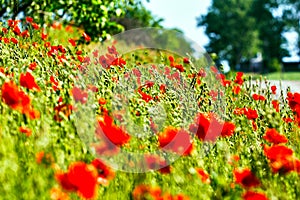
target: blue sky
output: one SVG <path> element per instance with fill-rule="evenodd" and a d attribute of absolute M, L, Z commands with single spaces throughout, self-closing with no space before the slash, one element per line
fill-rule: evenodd
<path fill-rule="evenodd" d="M 162 25 L 166 28 L 175 28 L 175 27 L 180 29 L 184 32 L 185 36 L 192 40 L 196 42 L 199 46 L 204 47 L 209 41 L 204 32 L 204 28 L 197 27 L 197 22 L 196 18 L 201 15 L 206 14 L 211 3 L 211 0 L 150 0 L 149 3 L 144 0 L 143 2 L 146 8 L 151 11 L 153 15 L 164 19 Z M 285 34 L 285 35 L 289 41 L 289 48 L 292 52 L 294 50 L 292 58 L 284 60 L 298 61 L 300 58 L 297 58 L 295 51 L 296 46 L 295 43 L 297 39 L 297 35 L 293 33 Z"/>
<path fill-rule="evenodd" d="M 150 0 L 150 3 L 144 2 L 145 7 L 148 9 L 156 16 L 164 19 L 162 25 L 166 28 L 172 28 L 176 27 L 184 31 L 185 36 L 192 40 L 196 42 L 199 46 L 204 47 L 204 45 L 208 43 L 209 39 L 205 36 L 203 28 L 197 28 L 197 23 L 196 18 L 202 14 L 206 14 L 207 10 L 211 3 L 211 0 Z"/>

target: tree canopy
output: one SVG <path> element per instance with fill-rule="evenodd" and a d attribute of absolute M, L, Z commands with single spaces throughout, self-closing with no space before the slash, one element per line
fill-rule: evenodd
<path fill-rule="evenodd" d="M 109 34 L 115 34 L 121 32 L 122 30 L 134 28 L 138 27 L 153 26 L 157 27 L 162 20 L 152 16 L 151 12 L 145 9 L 140 0 L 70 0 L 66 1 L 58 0 L 60 1 L 38 0 L 34 1 L 30 0 L 0 0 L 1 5 L 0 8 L 0 20 L 3 20 L 11 18 L 13 19 L 17 17 L 20 18 L 27 16 L 32 16 L 37 23 L 42 24 L 55 20 L 58 20 L 82 28 L 90 35 L 92 39 L 105 38 Z"/>
<path fill-rule="evenodd" d="M 288 30 L 287 21 L 280 12 L 285 13 L 287 11 L 283 5 L 287 5 L 288 2 L 284 2 L 284 0 L 213 0 L 212 5 L 211 5 L 207 14 L 203 15 L 198 18 L 198 26 L 205 26 L 205 32 L 210 40 L 208 46 L 206 47 L 209 52 L 214 52 L 219 54 L 220 58 L 228 60 L 231 66 L 235 67 L 245 60 L 248 60 L 253 57 L 260 51 L 263 55 L 265 66 L 268 66 L 268 70 L 271 71 L 275 70 L 272 65 L 280 62 L 282 58 L 289 55 L 289 53 L 286 48 L 287 44 L 286 39 L 282 36 L 284 32 Z M 291 23 L 295 23 L 295 14 L 290 14 L 289 19 Z M 288 16 L 287 12 L 285 15 Z"/>
<path fill-rule="evenodd" d="M 289 30 L 294 31 L 298 34 L 297 46 L 298 49 L 297 52 L 300 57 L 300 1 L 298 0 L 281 0 L 284 4 L 285 5 L 283 11 L 283 19 L 286 23 L 287 26 Z"/>

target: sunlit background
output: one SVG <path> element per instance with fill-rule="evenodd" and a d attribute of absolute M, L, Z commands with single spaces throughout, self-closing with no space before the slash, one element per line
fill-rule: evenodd
<path fill-rule="evenodd" d="M 163 19 L 162 25 L 166 28 L 177 28 L 183 31 L 186 36 L 198 44 L 203 47 L 208 44 L 209 40 L 204 31 L 204 27 L 197 27 L 197 18 L 203 15 L 207 14 L 209 7 L 213 1 L 209 0 L 188 0 L 184 1 L 180 0 L 152 0 L 148 1 L 144 0 L 143 2 L 146 8 L 150 10 L 153 15 Z M 297 54 L 297 32 L 288 32 L 283 35 L 288 41 L 288 49 L 290 53 L 290 57 L 284 57 L 282 61 L 289 62 L 299 62 L 300 58 Z M 222 61 L 222 62 L 226 69 L 228 64 L 226 61 Z M 281 11 L 279 10 L 274 11 L 274 15 Z"/>

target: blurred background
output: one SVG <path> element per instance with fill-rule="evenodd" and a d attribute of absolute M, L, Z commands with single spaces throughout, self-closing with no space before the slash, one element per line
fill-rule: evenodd
<path fill-rule="evenodd" d="M 37 23 L 48 24 L 58 23 L 71 25 L 84 30 L 95 41 L 102 41 L 117 33 L 127 30 L 140 27 L 161 27 L 182 32 L 190 39 L 206 49 L 210 54 L 218 67 L 222 68 L 225 73 L 232 71 L 240 71 L 256 75 L 262 74 L 274 80 L 282 79 L 299 80 L 300 70 L 300 0 L 294 0 L 169 0 L 93 0 L 89 1 L 81 0 L 56 1 L 40 0 L 35 1 L 21 0 L 8 1 L 0 0 L 0 20 L 5 24 L 7 19 L 21 19 L 27 16 L 32 16 Z M 167 40 L 170 44 L 173 40 Z"/>

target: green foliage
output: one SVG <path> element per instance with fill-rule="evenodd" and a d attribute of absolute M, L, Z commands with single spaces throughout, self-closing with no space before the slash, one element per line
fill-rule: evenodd
<path fill-rule="evenodd" d="M 294 31 L 298 34 L 298 38 L 297 45 L 298 49 L 297 52 L 299 56 L 300 54 L 300 24 L 299 20 L 300 16 L 300 1 L 296 0 L 280 0 L 287 6 L 283 7 L 283 19 L 287 26 L 288 31 Z"/>
<path fill-rule="evenodd" d="M 278 59 L 274 58 L 269 62 L 268 67 L 268 71 L 271 72 L 278 72 L 282 71 L 282 66 Z"/>
<path fill-rule="evenodd" d="M 91 55 L 85 52 L 85 45 L 72 44 L 68 39 L 81 37 L 75 28 L 74 32 L 63 26 L 59 29 L 48 27 L 34 31 L 30 24 L 23 21 L 22 29 L 27 26 L 30 31 L 29 35 L 14 33 L 14 27 L 0 26 L 0 122 L 0 199 L 67 199 L 82 199 L 76 192 L 77 188 L 66 190 L 61 189 L 74 184 L 68 182 L 72 177 L 83 190 L 90 189 L 81 184 L 96 178 L 88 176 L 95 171 L 90 162 L 96 156 L 78 134 L 84 132 L 88 139 L 94 141 L 94 131 L 89 135 L 84 131 L 93 130 L 94 121 L 83 112 L 82 120 L 76 120 L 79 109 L 95 112 L 99 121 L 103 118 L 105 108 L 111 114 L 117 126 L 123 125 L 127 132 L 131 134 L 131 139 L 124 145 L 120 147 L 123 151 L 150 153 L 161 150 L 158 144 L 158 137 L 166 125 L 184 128 L 189 136 L 194 149 L 187 156 L 179 156 L 175 162 L 171 163 L 170 172 L 164 174 L 158 171 L 151 170 L 146 173 L 128 173 L 121 171 L 115 171 L 115 176 L 108 180 L 103 170 L 95 173 L 102 176 L 97 179 L 97 199 L 141 199 L 133 196 L 133 190 L 142 184 L 159 188 L 159 196 L 166 193 L 166 199 L 182 194 L 192 200 L 207 199 L 238 199 L 250 189 L 241 185 L 251 182 L 251 177 L 243 179 L 239 184 L 233 173 L 235 169 L 249 169 L 261 183 L 250 190 L 262 193 L 271 199 L 296 199 L 299 195 L 299 168 L 292 168 L 290 173 L 273 172 L 271 167 L 280 167 L 296 163 L 300 164 L 300 130 L 296 115 L 291 110 L 284 95 L 277 90 L 278 95 L 272 94 L 268 81 L 266 89 L 261 87 L 262 82 L 252 84 L 247 76 L 232 74 L 229 81 L 216 72 L 205 70 L 212 63 L 194 62 L 193 57 L 184 60 L 179 54 L 170 59 L 171 52 L 152 50 L 131 52 L 118 56 L 116 60 L 124 59 L 125 65 L 112 64 L 108 69 L 98 62 L 102 56 L 94 51 Z M 195 123 L 194 114 L 201 113 L 208 114 L 221 107 L 218 116 L 227 122 L 233 123 L 235 128 L 230 136 L 218 136 L 215 143 L 199 139 L 189 128 L 190 123 Z M 279 144 L 289 148 L 293 153 L 293 157 L 270 163 L 264 152 L 264 145 L 273 145 L 263 137 L 267 128 L 275 128 L 288 139 L 287 144 Z M 55 174 L 67 171 L 70 165 L 80 161 L 88 165 L 88 172 L 82 173 L 67 174 L 65 184 L 61 184 Z M 72 90 L 78 81 L 82 87 L 88 85 L 88 100 L 92 100 L 92 105 L 81 102 L 83 94 L 76 98 Z M 21 107 L 28 102 L 19 99 L 25 95 L 30 98 L 30 106 L 40 114 L 32 119 Z M 21 83 L 21 75 L 28 72 L 34 77 L 27 82 L 36 82 L 40 89 L 29 89 L 27 84 Z M 163 117 L 154 123 L 159 126 L 158 132 L 153 131 L 149 122 L 151 113 L 154 119 L 158 114 Z M 255 109 L 259 117 L 249 120 L 245 113 L 250 108 Z M 13 81 L 18 91 L 11 89 L 4 94 L 3 85 Z M 88 73 L 95 74 L 96 78 L 81 82 L 80 75 Z M 142 98 L 141 91 L 153 97 L 149 102 Z M 278 100 L 280 107 L 278 111 L 271 105 L 274 99 Z M 254 100 L 253 93 L 265 96 L 265 100 Z M 141 75 L 139 84 L 137 72 L 143 70 L 150 76 Z M 21 126 L 30 129 L 30 135 L 19 130 Z M 133 161 L 126 157 L 119 157 L 120 162 Z M 243 107 L 243 114 L 237 114 L 233 111 Z M 199 174 L 196 169 L 202 169 L 207 177 Z M 86 68 L 89 64 L 88 57 L 95 68 Z M 105 103 L 93 102 L 101 98 L 105 99 Z M 48 34 L 47 38 L 41 37 L 43 30 Z M 219 90 L 218 96 L 215 100 L 212 94 Z M 129 162 L 130 166 L 136 170 L 135 162 Z M 117 130 L 113 129 L 107 134 L 117 134 Z M 165 158 L 170 160 L 175 153 L 171 153 Z M 208 128 L 209 119 L 201 128 Z M 287 124 L 282 117 L 293 120 Z M 160 105 L 165 108 L 152 112 Z M 170 146 L 180 133 L 171 139 Z M 237 87 L 242 90 L 238 93 L 233 92 Z M 181 148 L 181 141 L 173 143 Z M 165 89 L 161 89 L 160 83 L 165 83 Z M 219 95 L 225 102 L 219 103 Z M 175 35 L 161 32 L 169 37 Z M 220 84 L 227 80 L 226 87 Z M 297 104 L 298 99 L 293 99 L 293 104 Z M 153 82 L 152 88 L 149 80 L 149 76 Z M 141 194 L 144 199 L 150 196 Z M 33 63 L 37 64 L 34 68 L 30 67 Z M 178 70 L 181 65 L 185 71 Z M 118 106 L 121 112 L 114 110 Z M 181 41 L 173 44 L 181 45 Z M 216 134 L 213 130 L 208 134 Z M 213 120 L 216 125 L 219 120 Z M 187 199 L 182 197 L 172 199 Z"/>
<path fill-rule="evenodd" d="M 223 59 L 229 60 L 231 66 L 235 66 L 241 62 L 242 58 L 250 58 L 255 53 L 252 48 L 257 48 L 256 44 L 257 36 L 255 33 L 256 27 L 256 23 L 254 18 L 249 16 L 251 9 L 252 1 L 250 0 L 241 1 L 229 0 L 225 1 L 215 0 L 212 4 L 207 15 L 201 16 L 198 20 L 198 26 L 203 26 L 207 29 L 205 31 L 210 40 L 209 44 L 207 47 L 208 52 L 215 52 Z"/>
<path fill-rule="evenodd" d="M 62 22 L 65 24 L 71 24 L 85 30 L 88 35 L 91 36 L 92 40 L 103 40 L 108 37 L 124 30 L 139 27 L 159 27 L 160 25 L 161 19 L 155 19 L 148 10 L 147 11 L 140 1 L 128 0 L 95 0 L 89 1 L 81 0 L 79 1 L 75 0 L 65 1 L 61 0 L 57 1 L 41 0 L 36 1 L 22 0 L 13 1 L 1 0 L 0 15 L 0 19 L 19 18 L 26 16 L 30 16 L 34 18 L 34 20 L 40 24 L 48 23 L 52 23 L 53 20 Z"/>
<path fill-rule="evenodd" d="M 153 16 L 150 11 L 146 9 L 140 1 L 138 1 L 133 4 L 131 4 L 127 5 L 124 9 L 124 13 L 125 14 L 120 17 L 112 17 L 114 18 L 111 18 L 120 24 L 127 30 L 136 28 L 153 27 L 161 27 L 160 23 L 164 20 Z"/>
<path fill-rule="evenodd" d="M 265 79 L 272 80 L 280 80 L 295 81 L 299 81 L 300 73 L 300 72 L 275 72 L 271 73 L 268 73 L 263 76 L 267 78 Z M 251 76 L 255 79 L 260 79 L 260 75 L 256 74 L 251 74 Z"/>
<path fill-rule="evenodd" d="M 264 61 L 266 67 L 268 71 L 272 72 L 281 70 L 279 64 L 275 62 L 280 62 L 282 58 L 289 55 L 288 49 L 283 48 L 283 45 L 287 44 L 287 40 L 282 36 L 285 30 L 286 23 L 282 20 L 281 16 L 277 16 L 272 13 L 280 4 L 278 2 L 271 0 L 266 0 L 262 1 L 258 0 L 254 0 L 252 7 L 252 11 L 251 15 L 256 18 L 256 26 L 258 30 L 259 36 L 259 40 L 261 41 L 260 48 L 262 49 Z"/>
<path fill-rule="evenodd" d="M 279 16 L 274 15 L 273 11 L 277 9 L 280 4 L 281 3 L 274 0 L 249 0 L 243 1 L 229 0 L 225 1 L 219 0 L 214 0 L 207 14 L 202 16 L 198 20 L 198 26 L 204 26 L 206 29 L 206 33 L 210 40 L 207 50 L 210 52 L 215 52 L 223 59 L 227 59 L 233 67 L 245 60 L 252 58 L 257 52 L 262 52 L 267 68 L 271 63 L 273 59 L 281 60 L 284 56 L 288 56 L 288 51 L 283 47 L 287 41 L 282 36 L 282 35 L 286 29 L 286 22 Z M 270 68 L 269 70 L 274 70 Z"/>

